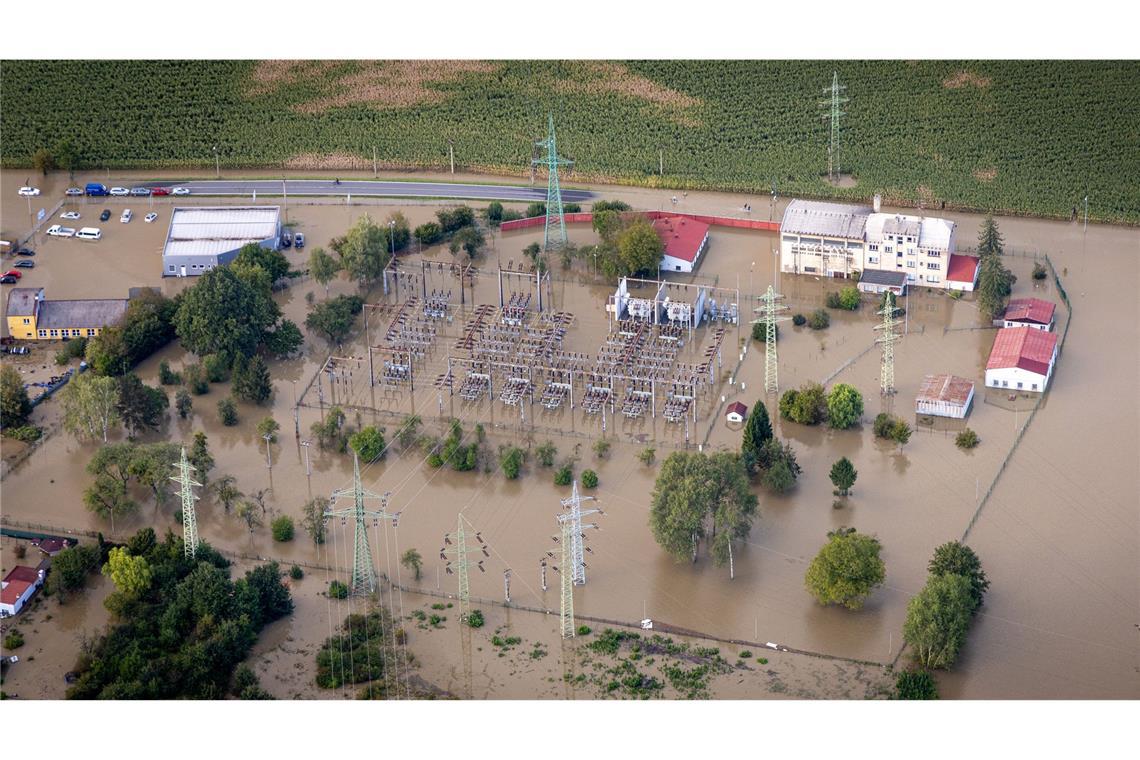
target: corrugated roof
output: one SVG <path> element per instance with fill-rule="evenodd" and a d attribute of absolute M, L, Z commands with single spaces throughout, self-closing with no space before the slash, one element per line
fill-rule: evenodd
<path fill-rule="evenodd" d="M 862 272 L 860 278 L 861 283 L 899 287 L 903 286 L 906 281 L 906 276 L 905 272 L 899 271 L 868 269 Z"/>
<path fill-rule="evenodd" d="M 949 281 L 974 283 L 976 281 L 979 262 L 977 257 L 959 254 L 952 254 L 948 265 L 947 280 Z"/>
<path fill-rule="evenodd" d="M 247 207 L 206 207 L 176 208 L 172 214 L 163 255 L 215 255 L 239 248 L 247 243 L 260 242 L 278 235 L 279 206 L 251 206 Z"/>
<path fill-rule="evenodd" d="M 35 311 L 36 295 L 43 293 L 43 288 L 14 288 L 9 293 L 7 304 L 7 315 L 15 317 L 32 316 Z"/>
<path fill-rule="evenodd" d="M 1016 367 L 1042 375 L 1046 374 L 1057 343 L 1057 334 L 1028 327 L 999 329 L 985 369 L 1006 369 Z"/>
<path fill-rule="evenodd" d="M 687 262 L 694 262 L 700 250 L 701 245 L 710 228 L 708 224 L 683 217 L 673 216 L 655 219 L 652 226 L 663 242 L 665 249 L 664 254 Z"/>
<path fill-rule="evenodd" d="M 974 383 L 968 379 L 948 374 L 932 374 L 924 376 L 916 401 L 933 403 L 940 402 L 964 407 L 974 388 Z"/>
<path fill-rule="evenodd" d="M 887 219 L 883 225 L 882 231 L 886 234 L 901 235 L 919 238 L 922 226 L 921 219 L 917 217 L 897 215 Z"/>
<path fill-rule="evenodd" d="M 872 208 L 854 205 L 801 200 L 793 200 L 786 209 L 780 225 L 781 232 L 858 240 L 863 240 L 868 217 L 872 214 Z"/>
<path fill-rule="evenodd" d="M 1007 307 L 1004 319 L 1010 321 L 1025 321 L 1043 325 L 1047 325 L 1052 322 L 1055 311 L 1054 303 L 1035 298 L 1011 299 Z"/>
<path fill-rule="evenodd" d="M 125 316 L 128 303 L 126 299 L 99 299 L 97 300 L 48 300 L 43 302 L 36 325 L 37 329 L 66 328 L 100 328 L 114 324 Z"/>

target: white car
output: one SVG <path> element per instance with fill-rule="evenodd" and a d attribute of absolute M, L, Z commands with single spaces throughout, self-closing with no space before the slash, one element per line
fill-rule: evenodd
<path fill-rule="evenodd" d="M 171 189 L 171 194 L 175 196 L 185 196 L 190 194 L 190 189 L 185 187 L 175 187 Z"/>
<path fill-rule="evenodd" d="M 80 219 L 81 217 L 80 213 L 76 211 L 68 211 L 61 214 L 60 217 L 61 219 L 74 220 Z"/>
<path fill-rule="evenodd" d="M 127 196 L 130 194 L 130 190 L 128 188 L 120 187 L 112 187 L 108 193 L 112 196 Z"/>
<path fill-rule="evenodd" d="M 46 230 L 46 234 L 52 236 L 69 238 L 74 236 L 76 232 L 74 228 L 64 227 L 60 225 L 52 225 Z"/>
<path fill-rule="evenodd" d="M 147 214 L 144 218 L 145 223 L 150 223 L 154 222 L 157 218 L 159 214 L 152 212 Z"/>
<path fill-rule="evenodd" d="M 80 196 L 84 195 L 84 189 L 76 187 L 72 187 L 65 190 L 65 195 L 70 196 Z"/>
<path fill-rule="evenodd" d="M 20 188 L 18 191 L 19 196 L 31 197 L 40 196 L 40 191 L 38 188 L 25 186 Z"/>
<path fill-rule="evenodd" d="M 129 223 L 132 218 L 132 211 L 128 208 L 123 211 L 120 218 L 120 223 Z"/>

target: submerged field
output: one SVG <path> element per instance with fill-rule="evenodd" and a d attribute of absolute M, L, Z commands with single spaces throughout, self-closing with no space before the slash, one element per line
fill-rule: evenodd
<path fill-rule="evenodd" d="M 448 141 L 453 141 L 458 169 L 523 176 L 528 170 L 533 140 L 544 136 L 547 112 L 555 116 L 561 152 L 577 161 L 572 179 L 750 192 L 866 199 L 880 191 L 888 202 L 1068 218 L 1088 194 L 1090 219 L 1140 223 L 1140 150 L 1134 114 L 1140 111 L 1137 62 L 997 61 L 831 62 L 667 61 L 491 62 L 5 61 L 0 106 L 4 119 L 3 166 L 31 166 L 34 151 L 71 140 L 85 168 L 202 167 L 213 164 L 216 145 L 224 173 L 254 167 L 343 170 L 380 166 L 438 169 L 448 165 Z M 819 104 L 835 70 L 846 87 L 839 165 L 852 178 L 837 188 L 827 183 L 827 133 Z"/>

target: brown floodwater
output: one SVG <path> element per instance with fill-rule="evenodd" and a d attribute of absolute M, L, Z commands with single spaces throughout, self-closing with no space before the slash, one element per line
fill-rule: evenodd
<path fill-rule="evenodd" d="M 844 432 L 776 422 L 777 433 L 791 442 L 805 473 L 789 495 L 775 497 L 759 490 L 760 511 L 749 539 L 736 549 L 734 580 L 701 550 L 697 564 L 673 562 L 655 545 L 647 525 L 654 472 L 635 457 L 652 440 L 660 458 L 686 443 L 685 427 L 656 420 L 607 419 L 608 459 L 597 461 L 591 446 L 603 433 L 597 416 L 527 407 L 465 402 L 431 386 L 474 303 L 497 303 L 496 263 L 521 262 L 521 249 L 542 232 L 495 233 L 477 266 L 484 271 L 417 371 L 415 392 L 368 387 L 365 360 L 345 383 L 322 385 L 326 403 L 346 403 L 351 424 L 383 424 L 391 438 L 401 416 L 414 410 L 435 435 L 449 416 L 486 425 L 489 445 L 555 442 L 559 459 L 577 456 L 576 471 L 598 471 L 599 530 L 589 532 L 588 584 L 575 590 L 579 614 L 633 621 L 645 616 L 712 635 L 780 644 L 852 659 L 891 663 L 898 654 L 907 600 L 922 587 L 933 547 L 961 536 L 1026 418 L 1028 406 L 986 403 L 981 386 L 968 422 L 983 441 L 972 453 L 955 449 L 952 431 L 917 428 L 904 449 L 875 440 L 868 424 L 880 408 L 873 308 L 832 315 L 831 327 L 821 332 L 781 324 L 780 389 L 828 377 L 855 385 L 865 398 L 864 425 Z M 1138 664 L 1138 427 L 1140 234 L 1134 229 L 1044 221 L 1001 219 L 1007 247 L 1048 251 L 1074 304 L 1073 323 L 1049 394 L 966 541 L 979 553 L 993 585 L 956 668 L 938 676 L 944 696 L 962 698 L 1119 698 L 1140 696 Z M 558 576 L 551 572 L 546 593 L 539 586 L 539 559 L 557 550 L 555 516 L 568 492 L 530 458 L 519 480 L 507 482 L 497 471 L 461 473 L 428 469 L 422 452 L 393 446 L 383 461 L 363 467 L 366 487 L 391 494 L 390 510 L 402 512 L 398 528 L 372 528 L 378 570 L 408 582 L 395 560 L 409 546 L 422 552 L 425 587 L 455 588 L 436 551 L 462 511 L 491 547 L 485 573 L 472 572 L 471 594 L 501 600 L 504 569 L 511 568 L 513 602 L 558 610 Z M 351 459 L 312 447 L 312 478 L 293 432 L 292 406 L 331 350 L 322 337 L 308 336 L 301 358 L 272 363 L 276 394 L 270 407 L 239 404 L 240 425 L 221 427 L 214 404 L 227 393 L 224 384 L 195 399 L 195 414 L 145 438 L 187 440 L 204 429 L 218 464 L 211 477 L 232 473 L 247 495 L 265 488 L 268 513 L 299 516 L 306 499 L 351 484 Z M 82 214 L 113 208 L 101 242 L 40 239 L 36 264 L 20 284 L 44 284 L 50 297 L 122 297 L 131 285 L 160 285 L 168 293 L 188 283 L 158 277 L 167 203 L 155 198 L 156 224 L 141 222 L 150 201 L 101 199 Z M 910 407 L 924 373 L 950 372 L 981 381 L 994 331 L 959 329 L 983 326 L 973 302 L 919 289 L 908 298 L 907 334 L 896 350 L 895 412 L 913 421 Z M 80 495 L 91 479 L 82 468 L 95 447 L 59 432 L 2 480 L 2 514 L 10 519 L 92 531 L 110 528 L 83 508 Z M 880 537 L 887 579 L 858 612 L 819 607 L 802 587 L 805 568 L 833 528 L 847 524 Z M 258 667 L 280 695 L 322 696 L 296 675 L 343 613 L 318 594 L 324 571 L 314 569 L 298 587 L 298 613 L 263 636 Z M 725 331 L 716 385 L 699 396 L 697 423 L 689 423 L 690 446 L 737 447 L 740 435 L 723 421 L 722 398 L 756 404 L 763 384 L 763 345 L 753 344 L 737 369 L 747 324 Z M 291 544 L 274 544 L 265 526 L 250 533 L 207 496 L 198 508 L 201 534 L 213 544 L 252 555 L 346 567 L 352 527 L 331 524 L 331 542 L 318 551 L 301 531 Z M 773 234 L 713 229 L 709 250 L 695 277 L 676 279 L 759 294 L 773 281 Z M 594 283 L 589 259 L 566 271 L 552 262 L 554 308 L 575 314 L 564 348 L 595 355 L 608 329 L 603 305 L 613 286 Z M 289 217 L 315 248 L 366 212 L 378 219 L 399 208 L 414 225 L 433 217 L 437 206 L 378 202 L 290 204 Z M 567 697 L 553 654 L 514 674 L 496 661 L 475 694 L 490 697 Z M 453 630 L 414 633 L 411 641 L 426 679 L 454 693 L 460 643 Z M 769 214 L 764 198 L 692 192 L 679 200 L 678 210 L 731 214 L 750 201 L 755 217 Z M 776 283 L 794 314 L 818 308 L 834 283 L 782 274 Z M 14 193 L 28 173 L 3 172 L 0 225 L 6 238 L 27 225 L 27 204 Z M 835 510 L 827 470 L 842 455 L 852 460 L 860 475 L 847 505 Z M 158 510 L 147 500 L 136 515 L 116 521 L 117 536 L 151 524 L 176 530 L 173 498 Z M 530 637 L 558 646 L 556 617 L 495 609 Z M 322 300 L 325 288 L 305 279 L 278 296 L 286 316 L 303 324 L 309 291 Z M 637 208 L 671 208 L 670 191 L 603 187 L 602 196 L 626 199 Z M 1008 258 L 1019 278 L 1014 293 L 1060 301 L 1051 281 L 1034 287 L 1030 258 Z M 269 413 L 283 427 L 270 470 L 255 423 Z M 174 344 L 143 363 L 138 372 L 152 384 L 164 358 L 177 370 L 190 359 Z M 681 348 L 678 361 L 697 364 L 713 336 L 703 327 Z M 321 414 L 316 385 L 305 394 L 298 418 L 303 437 Z M 946 214 L 960 224 L 960 241 L 974 238 L 979 216 Z M 335 355 L 366 357 L 362 328 Z M 459 292 L 456 278 L 435 269 L 426 286 Z M 36 410 L 32 421 L 52 423 L 59 415 L 54 401 Z M 70 183 L 64 174 L 39 185 L 55 197 Z M 581 245 L 595 241 L 589 227 L 571 226 L 570 236 Z M 407 279 L 387 302 L 401 301 L 420 284 Z M 743 685 L 723 696 L 763 696 L 764 688 Z M 136 220 L 120 226 L 116 214 L 124 204 L 136 209 Z M 421 252 L 427 261 L 453 261 L 438 247 Z M 51 349 L 36 348 L 30 358 L 50 367 Z M 387 322 L 374 314 L 368 328 L 374 340 Z M 355 285 L 339 280 L 331 293 L 355 293 Z M 307 255 L 290 250 L 289 260 L 299 266 Z M 507 283 L 506 290 L 522 291 L 522 278 Z M 415 253 L 401 267 L 418 270 Z M 369 301 L 385 301 L 378 286 Z"/>

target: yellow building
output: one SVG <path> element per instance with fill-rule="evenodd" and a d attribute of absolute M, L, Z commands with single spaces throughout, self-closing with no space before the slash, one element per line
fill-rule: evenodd
<path fill-rule="evenodd" d="M 46 300 L 43 288 L 13 288 L 9 294 L 6 313 L 9 336 L 21 340 L 65 340 L 77 337 L 92 337 L 98 335 L 103 328 L 119 322 L 126 314 L 128 301 L 124 299 L 68 300 Z"/>

